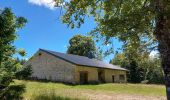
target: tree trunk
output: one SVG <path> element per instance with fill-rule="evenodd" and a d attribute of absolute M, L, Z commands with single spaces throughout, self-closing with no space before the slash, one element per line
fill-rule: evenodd
<path fill-rule="evenodd" d="M 167 100 L 170 100 L 170 19 L 169 6 L 168 8 L 169 4 L 169 1 L 163 0 L 155 0 L 155 9 L 157 16 L 156 22 L 156 26 L 155 33 L 154 33 L 158 41 L 158 49 L 160 53 L 161 59 L 161 64 L 164 72 L 165 82 L 167 96 Z"/>
<path fill-rule="evenodd" d="M 163 68 L 165 77 L 165 83 L 166 87 L 167 99 L 170 100 L 170 15 L 165 14 L 161 14 L 158 18 L 156 23 L 156 27 L 155 34 L 159 44 L 158 45 L 158 49 L 160 53 L 161 57 L 161 64 Z"/>

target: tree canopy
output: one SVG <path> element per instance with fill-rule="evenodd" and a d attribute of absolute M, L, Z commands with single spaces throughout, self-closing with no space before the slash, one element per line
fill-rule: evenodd
<path fill-rule="evenodd" d="M 80 35 L 76 35 L 74 36 L 69 40 L 69 44 L 67 52 L 69 54 L 73 54 L 77 55 L 84 56 L 91 58 L 96 58 L 96 48 L 95 43 L 91 37 Z"/>
<path fill-rule="evenodd" d="M 130 0 L 111 0 L 113 1 L 105 0 L 107 1 L 99 0 L 93 0 L 89 1 L 81 0 L 83 1 L 75 0 L 74 1 L 70 1 L 70 3 L 67 3 L 65 8 L 66 12 L 63 16 L 63 23 L 69 24 L 68 25 L 72 28 L 76 27 L 74 26 L 80 27 L 84 22 L 84 18 L 85 20 L 86 16 L 90 16 L 94 17 L 96 22 L 97 22 L 97 27 L 93 30 L 91 31 L 92 35 L 96 36 L 100 35 L 105 37 L 106 42 L 109 42 L 109 38 L 113 37 L 117 37 L 119 40 L 127 42 L 130 39 L 134 41 L 136 45 L 140 42 L 146 42 L 146 40 L 142 38 L 151 39 L 153 39 L 153 33 L 155 25 L 154 23 L 155 15 L 154 11 L 151 10 L 152 6 L 150 0 L 147 1 L 143 0 L 134 0 L 136 1 Z"/>
<path fill-rule="evenodd" d="M 158 44 L 156 39 L 153 33 L 155 29 L 156 25 L 155 26 L 157 16 L 156 15 L 156 11 L 153 10 L 155 5 L 152 0 L 125 0 L 127 1 L 121 0 L 111 0 L 113 1 L 105 0 L 107 1 L 99 0 L 93 0 L 89 1 L 81 0 L 83 1 L 75 0 L 73 1 L 67 2 L 64 7 L 65 7 L 66 11 L 62 17 L 63 23 L 65 23 L 72 28 L 79 27 L 84 23 L 85 18 L 89 17 L 93 17 L 97 25 L 96 26 L 90 33 L 90 35 L 94 37 L 97 41 L 103 42 L 105 45 L 114 43 L 112 42 L 113 38 L 116 38 L 123 42 L 123 49 L 125 49 L 130 52 L 134 55 L 136 52 L 135 60 L 137 56 L 137 55 L 142 52 L 149 52 L 156 49 Z M 112 46 L 110 49 L 114 50 L 113 49 Z"/>

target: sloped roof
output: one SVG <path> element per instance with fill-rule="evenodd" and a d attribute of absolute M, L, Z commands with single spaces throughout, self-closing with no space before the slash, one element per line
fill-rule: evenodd
<path fill-rule="evenodd" d="M 52 55 L 56 57 L 64 60 L 73 64 L 81 66 L 93 67 L 102 68 L 112 69 L 117 70 L 121 70 L 128 71 L 128 70 L 115 65 L 110 64 L 106 63 L 105 63 L 102 61 L 94 59 L 91 59 L 87 57 L 70 54 L 67 54 L 53 51 L 41 49 L 40 50 Z"/>

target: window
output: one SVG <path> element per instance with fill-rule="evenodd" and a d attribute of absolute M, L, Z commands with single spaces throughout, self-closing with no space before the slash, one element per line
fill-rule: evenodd
<path fill-rule="evenodd" d="M 119 80 L 125 80 L 125 75 L 119 75 Z"/>
<path fill-rule="evenodd" d="M 40 56 L 43 54 L 41 53 L 37 54 Z"/>

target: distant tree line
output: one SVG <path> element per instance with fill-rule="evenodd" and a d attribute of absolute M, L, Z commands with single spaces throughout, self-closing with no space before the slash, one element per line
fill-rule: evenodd
<path fill-rule="evenodd" d="M 152 57 L 147 54 L 143 55 L 142 54 L 138 56 L 141 56 L 140 59 L 134 60 L 136 59 L 128 59 L 127 55 L 124 53 L 117 53 L 114 58 L 110 61 L 110 63 L 116 65 L 120 65 L 120 66 L 125 68 L 129 70 L 127 77 L 128 75 L 128 82 L 135 83 L 143 83 L 160 84 L 164 84 L 163 70 L 162 69 L 159 56 L 158 55 L 152 56 Z"/>

